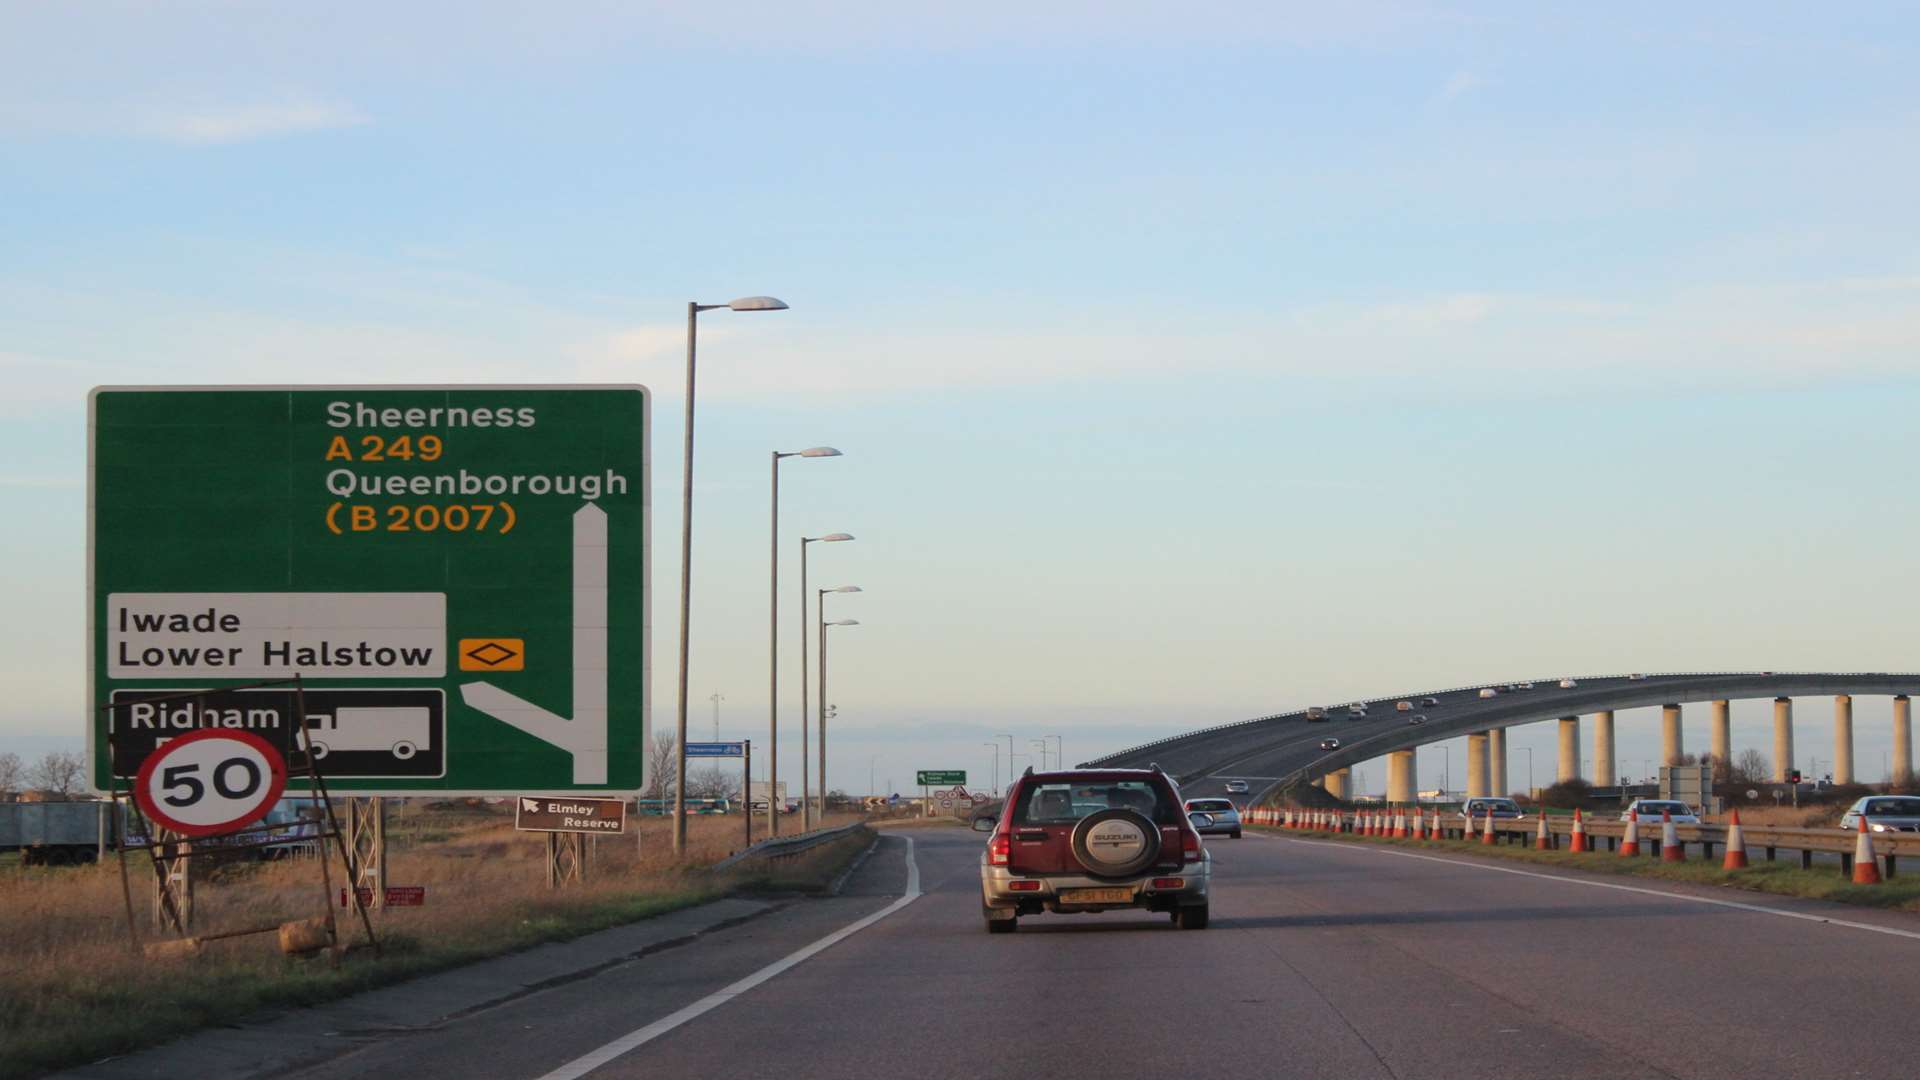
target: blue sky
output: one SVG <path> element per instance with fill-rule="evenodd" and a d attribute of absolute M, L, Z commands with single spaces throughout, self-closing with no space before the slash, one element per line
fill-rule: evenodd
<path fill-rule="evenodd" d="M 1542 13 L 1526 5 L 986 4 L 927 12 L 852 0 L 838 4 L 334 5 L 0 5 L 0 489 L 14 526 L 1 535 L 1 745 L 31 753 L 76 737 L 82 705 L 84 391 L 99 382 L 640 381 L 656 388 L 658 502 L 676 491 L 682 306 L 764 291 L 794 305 L 779 316 L 711 315 L 704 336 L 694 698 L 722 691 L 726 734 L 765 730 L 765 452 L 831 442 L 848 457 L 787 466 L 787 523 L 861 538 L 821 553 L 819 574 L 863 586 L 836 661 L 836 787 L 987 760 L 993 733 L 1065 734 L 1069 757 L 1311 702 L 1567 672 L 1747 668 L 1913 670 L 1911 475 L 1920 392 L 1915 31 L 1899 6 L 1633 5 Z M 1885 702 L 1861 701 L 1860 770 L 1877 774 Z M 663 505 L 653 577 L 674 581 L 677 522 Z M 1808 703 L 1800 743 L 1810 766 L 1828 708 Z M 1627 717 L 1621 759 L 1653 743 L 1654 723 Z M 1736 741 L 1767 748 L 1765 716 L 1737 713 Z M 670 629 L 655 641 L 657 672 L 674 656 Z"/>

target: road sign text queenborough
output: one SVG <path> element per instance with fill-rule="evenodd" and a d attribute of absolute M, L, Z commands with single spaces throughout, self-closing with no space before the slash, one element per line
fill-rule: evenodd
<path fill-rule="evenodd" d="M 334 794 L 628 792 L 641 788 L 647 692 L 648 398 L 643 387 L 101 387 L 90 400 L 91 779 L 97 788 L 128 778 L 162 738 L 197 728 L 245 726 L 277 746 L 311 745 Z M 191 709 L 152 702 L 170 691 L 225 688 Z M 298 676 L 306 687 L 304 706 L 283 687 L 240 689 L 243 685 Z"/>

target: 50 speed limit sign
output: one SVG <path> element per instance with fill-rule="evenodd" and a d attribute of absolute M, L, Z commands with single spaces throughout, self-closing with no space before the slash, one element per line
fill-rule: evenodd
<path fill-rule="evenodd" d="M 134 795 L 142 811 L 157 824 L 192 838 L 237 830 L 260 819 L 279 799 L 286 784 L 286 768 L 281 754 L 263 738 L 250 732 L 218 729 L 204 729 L 170 740 L 144 760 L 134 781 Z"/>

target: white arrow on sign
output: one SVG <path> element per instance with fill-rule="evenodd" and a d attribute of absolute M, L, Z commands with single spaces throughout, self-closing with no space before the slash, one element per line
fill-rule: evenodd
<path fill-rule="evenodd" d="M 594 503 L 586 503 L 573 516 L 572 577 L 572 719 L 564 718 L 482 680 L 461 685 L 464 704 L 571 753 L 573 783 L 580 785 L 605 785 L 608 775 L 608 527 L 606 513 Z"/>
<path fill-rule="evenodd" d="M 532 799 L 522 798 L 521 802 L 522 810 L 529 813 L 538 813 L 542 807 L 538 800 Z"/>

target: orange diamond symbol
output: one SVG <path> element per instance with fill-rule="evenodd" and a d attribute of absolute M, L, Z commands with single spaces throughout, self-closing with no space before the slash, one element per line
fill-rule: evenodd
<path fill-rule="evenodd" d="M 515 638 L 479 638 L 475 639 L 461 639 L 458 646 L 459 668 L 464 671 L 520 671 L 524 669 L 524 640 Z"/>

